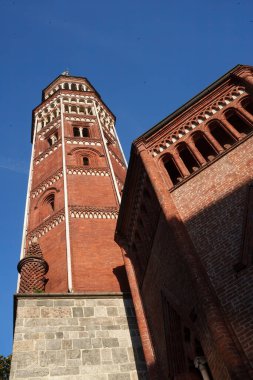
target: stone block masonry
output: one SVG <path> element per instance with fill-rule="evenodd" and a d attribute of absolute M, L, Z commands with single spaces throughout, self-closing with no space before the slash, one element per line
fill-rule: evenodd
<path fill-rule="evenodd" d="M 71 294 L 62 295 L 50 294 L 35 294 L 31 295 L 16 295 L 16 318 L 13 355 L 10 379 L 25 379 L 38 380 L 42 379 L 67 380 L 129 380 L 146 379 L 146 366 L 144 361 L 134 309 L 131 299 L 118 294 L 83 295 Z"/>

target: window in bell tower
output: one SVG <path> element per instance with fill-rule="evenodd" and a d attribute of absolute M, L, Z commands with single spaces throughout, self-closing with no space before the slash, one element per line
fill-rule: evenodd
<path fill-rule="evenodd" d="M 84 166 L 88 166 L 89 164 L 89 158 L 87 157 L 83 157 L 83 164 Z"/>
<path fill-rule="evenodd" d="M 74 137 L 80 137 L 80 129 L 78 127 L 74 127 L 73 130 Z"/>
<path fill-rule="evenodd" d="M 83 128 L 82 131 L 82 136 L 85 137 L 89 137 L 89 129 L 87 128 Z"/>

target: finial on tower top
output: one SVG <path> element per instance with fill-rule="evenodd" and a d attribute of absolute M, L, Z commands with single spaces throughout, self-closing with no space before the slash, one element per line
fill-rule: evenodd
<path fill-rule="evenodd" d="M 62 75 L 67 76 L 69 76 L 69 71 L 67 68 L 63 73 L 62 71 Z"/>

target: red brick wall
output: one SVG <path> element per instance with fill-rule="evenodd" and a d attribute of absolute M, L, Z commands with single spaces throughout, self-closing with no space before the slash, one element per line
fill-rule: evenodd
<path fill-rule="evenodd" d="M 123 259 L 119 248 L 113 239 L 114 235 L 116 221 L 108 219 L 101 220 L 93 219 L 79 219 L 71 218 L 70 229 L 71 248 L 73 268 L 73 287 L 75 291 L 127 291 L 128 287 L 125 274 L 125 269 L 123 269 Z M 116 275 L 120 276 L 119 280 Z"/>
<path fill-rule="evenodd" d="M 247 188 L 253 177 L 252 169 L 253 157 L 253 137 L 248 140 L 199 173 L 177 189 L 172 192 L 172 197 L 183 221 L 189 233 L 197 252 L 227 316 L 248 358 L 253 361 L 253 326 L 249 322 L 253 313 L 253 306 L 252 302 L 253 292 L 251 285 L 253 273 L 253 267 L 251 266 L 243 270 L 238 274 L 234 271 L 234 265 L 240 261 L 244 223 L 244 219 L 247 196 Z"/>

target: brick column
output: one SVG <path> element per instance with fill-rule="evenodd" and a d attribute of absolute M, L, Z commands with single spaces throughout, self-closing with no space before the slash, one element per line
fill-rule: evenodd
<path fill-rule="evenodd" d="M 248 111 L 243 108 L 243 107 L 242 105 L 239 109 L 239 111 L 246 119 L 252 123 L 253 123 L 253 115 L 251 115 Z"/>
<path fill-rule="evenodd" d="M 205 130 L 204 132 L 207 138 L 207 140 L 209 140 L 213 146 L 218 152 L 222 152 L 224 150 L 223 148 L 218 142 L 212 135 L 208 130 Z"/>
<path fill-rule="evenodd" d="M 242 139 L 241 133 L 240 133 L 229 123 L 225 117 L 223 117 L 221 121 L 221 122 L 231 133 L 235 138 L 239 140 Z"/>
<path fill-rule="evenodd" d="M 187 168 L 184 163 L 179 154 L 180 153 L 176 151 L 175 155 L 174 153 L 173 156 L 173 157 L 175 161 L 177 166 L 178 166 L 179 170 L 182 174 L 183 177 L 189 176 L 190 174 L 189 170 Z"/>
<path fill-rule="evenodd" d="M 166 190 L 163 180 L 153 159 L 142 145 L 138 150 L 143 164 L 151 182 L 165 217 L 177 240 L 181 249 L 182 259 L 184 259 L 190 269 L 199 299 L 199 306 L 205 316 L 209 330 L 215 343 L 216 348 L 226 367 L 232 380 L 250 379 L 253 374 L 250 366 L 248 360 L 242 350 L 239 343 L 234 335 L 229 323 L 224 317 L 221 306 L 214 292 L 211 284 L 207 277 L 187 231 L 180 218 L 171 196 Z"/>
<path fill-rule="evenodd" d="M 204 165 L 207 161 L 206 160 L 199 151 L 196 147 L 194 142 L 192 138 L 190 138 L 188 144 L 190 148 L 190 150 L 193 154 L 193 155 L 197 160 L 200 164 L 200 165 Z"/>

